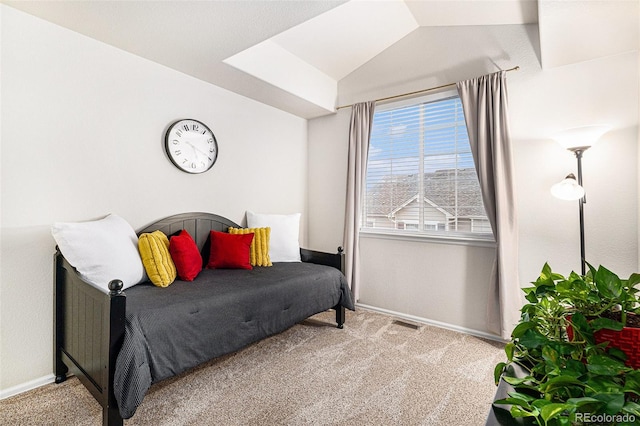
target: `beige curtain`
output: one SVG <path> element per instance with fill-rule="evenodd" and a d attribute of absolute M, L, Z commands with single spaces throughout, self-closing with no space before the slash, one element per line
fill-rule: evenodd
<path fill-rule="evenodd" d="M 362 197 L 366 176 L 366 170 L 369 142 L 375 106 L 374 100 L 353 105 L 352 110 L 349 137 L 349 144 L 346 205 L 344 234 L 345 264 L 345 275 L 350 285 L 354 300 L 357 302 L 359 295 L 359 231 L 362 206 Z"/>
<path fill-rule="evenodd" d="M 520 316 L 519 311 L 522 306 L 522 301 L 518 273 L 518 242 L 515 193 L 507 107 L 508 100 L 506 81 L 506 70 L 457 83 L 457 87 L 462 103 L 472 151 L 479 179 L 484 205 L 496 239 L 497 251 L 493 270 L 491 288 L 488 301 L 487 316 L 489 329 L 509 340 L 512 331 Z"/>

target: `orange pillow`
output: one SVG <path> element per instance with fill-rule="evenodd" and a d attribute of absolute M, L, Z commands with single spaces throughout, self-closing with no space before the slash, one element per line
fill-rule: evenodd
<path fill-rule="evenodd" d="M 169 251 L 176 268 L 178 277 L 184 281 L 193 281 L 202 270 L 202 258 L 195 242 L 188 232 L 184 229 L 177 235 L 170 237 Z"/>
<path fill-rule="evenodd" d="M 211 245 L 209 261 L 207 267 L 213 269 L 219 268 L 234 269 L 253 269 L 250 260 L 250 248 L 254 237 L 254 233 L 242 234 L 230 234 L 211 230 L 210 233 L 210 241 Z"/>

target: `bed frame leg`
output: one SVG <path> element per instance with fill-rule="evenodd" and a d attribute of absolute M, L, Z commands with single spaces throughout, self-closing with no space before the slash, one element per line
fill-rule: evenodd
<path fill-rule="evenodd" d="M 68 368 L 67 367 L 61 359 L 61 358 L 59 354 L 55 356 L 55 380 L 54 380 L 56 384 L 59 384 L 65 381 L 66 381 L 67 377 Z"/>
<path fill-rule="evenodd" d="M 113 280 L 108 283 L 110 302 L 110 311 L 109 316 L 110 320 L 109 329 L 109 353 L 108 384 L 106 405 L 103 405 L 103 426 L 123 426 L 123 422 L 114 393 L 115 363 L 124 338 L 125 328 L 125 320 L 126 298 L 122 291 L 123 283 L 121 280 Z"/>
<path fill-rule="evenodd" d="M 61 267 L 62 257 L 57 249 L 54 258 L 54 279 L 53 310 L 54 314 L 53 343 L 53 363 L 55 378 L 54 380 L 57 385 L 67 380 L 68 368 L 62 359 L 62 352 L 64 328 L 64 281 L 62 276 L 58 272 Z"/>
<path fill-rule="evenodd" d="M 342 329 L 343 329 L 343 325 L 345 321 L 345 310 L 344 306 L 337 306 L 333 309 L 335 309 L 336 315 L 337 328 Z"/>
<path fill-rule="evenodd" d="M 121 416 L 117 407 L 109 406 L 111 407 L 103 407 L 103 426 L 123 426 L 123 420 Z"/>

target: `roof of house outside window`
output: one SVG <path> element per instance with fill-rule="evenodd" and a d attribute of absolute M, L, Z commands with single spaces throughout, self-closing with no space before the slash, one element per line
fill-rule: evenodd
<path fill-rule="evenodd" d="M 457 186 L 457 218 L 473 218 L 486 217 L 475 169 L 469 167 L 465 169 L 446 169 L 424 174 L 424 195 L 425 201 L 449 216 L 456 216 L 456 184 Z M 368 190 L 367 211 L 367 216 L 390 216 L 410 203 L 418 197 L 418 178 L 416 174 L 407 175 L 392 175 L 384 177 L 381 181 Z"/>

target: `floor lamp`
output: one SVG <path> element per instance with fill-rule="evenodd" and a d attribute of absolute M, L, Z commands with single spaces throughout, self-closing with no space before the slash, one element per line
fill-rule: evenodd
<path fill-rule="evenodd" d="M 552 186 L 551 191 L 554 196 L 560 199 L 567 200 L 578 200 L 579 206 L 580 245 L 581 267 L 582 276 L 586 274 L 585 246 L 584 215 L 584 206 L 586 199 L 582 176 L 582 159 L 583 153 L 597 142 L 597 141 L 609 128 L 605 126 L 587 126 L 566 130 L 551 137 L 564 147 L 575 154 L 577 161 L 577 171 L 578 175 L 577 180 L 573 173 L 567 175 L 565 179 L 559 183 Z"/>

